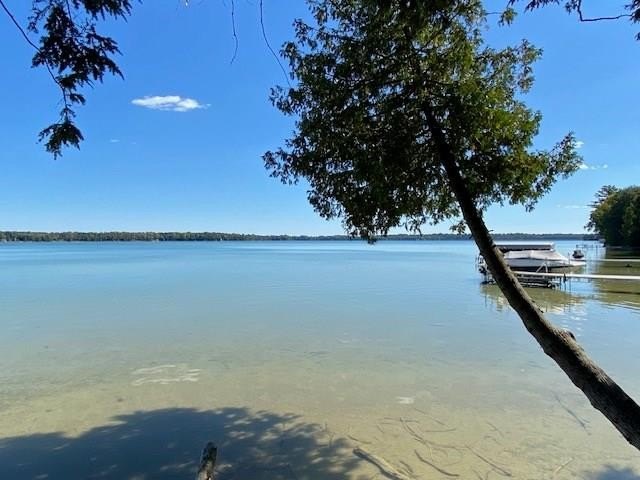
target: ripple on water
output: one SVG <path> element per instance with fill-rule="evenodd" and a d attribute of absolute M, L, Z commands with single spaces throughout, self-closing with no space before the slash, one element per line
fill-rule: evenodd
<path fill-rule="evenodd" d="M 188 365 L 184 364 L 175 365 L 173 364 L 166 364 L 150 367 L 144 367 L 135 370 L 130 374 L 136 378 L 131 383 L 132 386 L 140 386 L 146 384 L 152 384 L 167 385 L 172 383 L 189 382 L 198 382 L 202 369 L 191 369 Z"/>

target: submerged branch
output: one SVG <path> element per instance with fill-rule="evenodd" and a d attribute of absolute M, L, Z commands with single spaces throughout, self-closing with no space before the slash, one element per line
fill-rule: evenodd
<path fill-rule="evenodd" d="M 371 463 L 375 466 L 386 476 L 394 480 L 412 480 L 410 477 L 401 472 L 391 465 L 384 459 L 357 446 L 353 451 L 355 455 Z"/>

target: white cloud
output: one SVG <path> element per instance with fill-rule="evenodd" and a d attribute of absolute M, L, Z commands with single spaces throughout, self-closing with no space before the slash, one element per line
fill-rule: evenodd
<path fill-rule="evenodd" d="M 155 110 L 182 112 L 192 111 L 192 110 L 208 108 L 209 104 L 200 104 L 197 100 L 176 95 L 170 95 L 168 96 L 145 96 L 145 97 L 132 100 L 132 104 L 138 106 Z"/>
<path fill-rule="evenodd" d="M 121 141 L 118 139 L 110 139 L 110 141 L 108 142 L 113 143 L 118 143 Z"/>
<path fill-rule="evenodd" d="M 591 165 L 585 163 L 581 163 L 578 168 L 581 170 L 592 170 L 607 169 L 609 164 L 605 164 Z"/>
<path fill-rule="evenodd" d="M 557 207 L 567 209 L 587 209 L 590 207 L 586 205 L 564 204 L 558 204 Z"/>
<path fill-rule="evenodd" d="M 574 143 L 574 147 L 577 149 L 581 149 L 584 145 L 584 142 L 580 140 L 576 140 Z"/>

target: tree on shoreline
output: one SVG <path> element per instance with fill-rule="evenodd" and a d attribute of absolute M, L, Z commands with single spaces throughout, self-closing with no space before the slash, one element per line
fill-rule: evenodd
<path fill-rule="evenodd" d="M 593 209 L 587 227 L 603 237 L 606 244 L 610 246 L 640 248 L 640 187 L 634 186 L 621 189 L 610 186 L 604 186 L 597 192 L 595 201 L 591 205 Z"/>
<path fill-rule="evenodd" d="M 483 213 L 490 204 L 521 204 L 530 209 L 555 181 L 576 171 L 581 163 L 570 133 L 549 151 L 531 150 L 542 117 L 519 100 L 533 84 L 532 67 L 540 52 L 527 42 L 497 51 L 484 43 L 483 36 L 487 13 L 479 0 L 456 0 L 440 2 L 377 0 L 314 0 L 310 2 L 315 24 L 296 21 L 296 39 L 282 47 L 297 85 L 273 90 L 272 99 L 278 110 L 296 119 L 295 131 L 282 148 L 264 154 L 266 168 L 285 183 L 295 183 L 302 177 L 310 183 L 308 197 L 317 212 L 325 218 L 342 218 L 347 231 L 371 241 L 399 225 L 418 232 L 421 225 L 461 217 L 469 229 L 498 286 L 531 335 L 590 401 L 632 445 L 640 450 L 640 407 L 587 355 L 571 333 L 554 326 L 535 305 L 506 264 L 483 221 Z"/>

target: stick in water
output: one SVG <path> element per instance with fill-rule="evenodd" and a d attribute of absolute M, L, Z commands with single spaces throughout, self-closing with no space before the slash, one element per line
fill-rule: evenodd
<path fill-rule="evenodd" d="M 492 461 L 481 455 L 474 450 L 470 445 L 466 447 L 477 457 L 492 467 L 496 471 L 503 476 L 512 477 L 512 473 L 504 468 L 501 467 Z"/>
<path fill-rule="evenodd" d="M 416 450 L 414 450 L 415 455 L 417 456 L 419 460 L 435 469 L 436 470 L 446 476 L 454 478 L 455 477 L 459 477 L 459 474 L 453 473 L 445 470 L 439 467 L 433 463 L 429 461 L 420 455 L 420 453 Z"/>
<path fill-rule="evenodd" d="M 558 395 L 554 392 L 554 396 L 559 405 L 582 427 L 585 431 L 585 432 L 589 433 L 586 421 L 582 419 L 572 410 L 564 404 Z"/>
<path fill-rule="evenodd" d="M 359 447 L 352 450 L 355 455 L 373 464 L 380 470 L 382 474 L 394 480 L 412 480 L 409 476 L 405 475 L 389 464 L 386 460 Z"/>
<path fill-rule="evenodd" d="M 570 459 L 556 468 L 553 473 L 554 477 L 556 475 L 574 460 L 574 458 L 572 458 Z"/>

